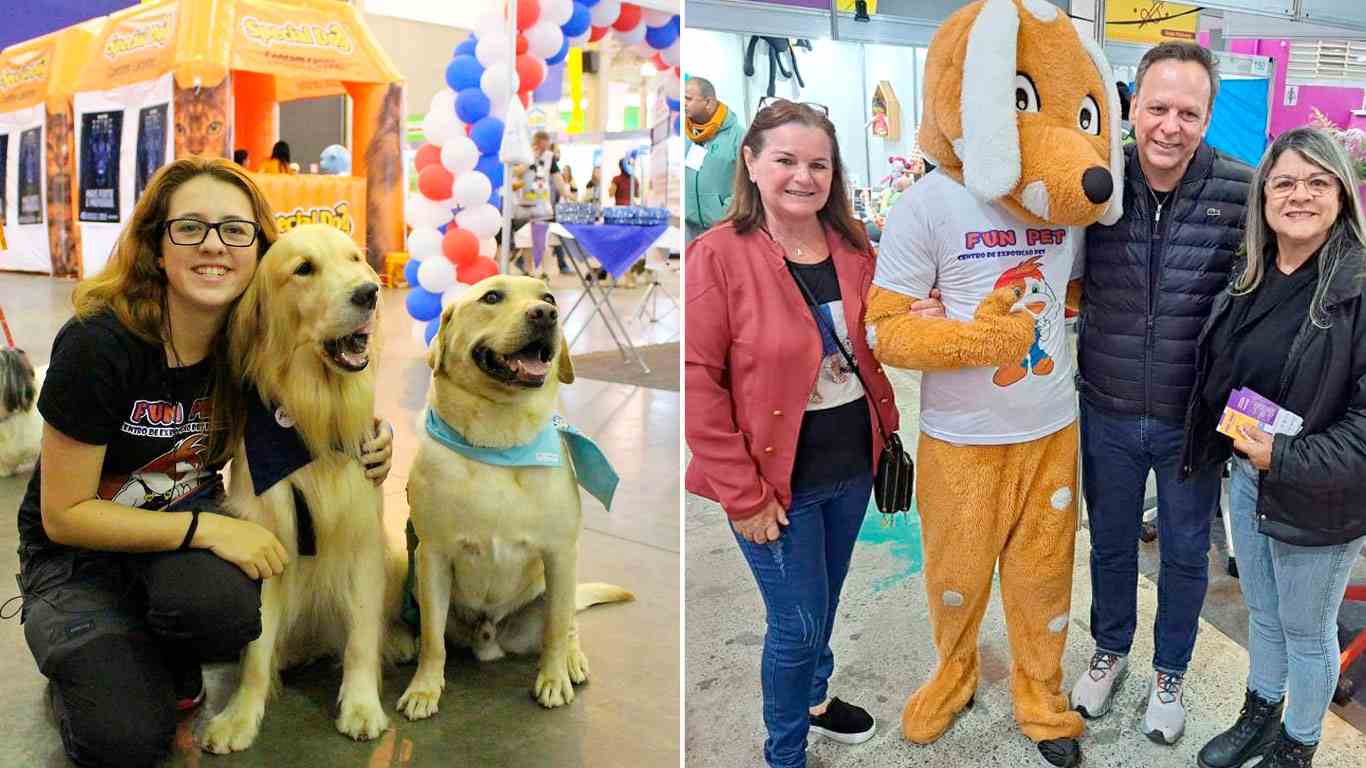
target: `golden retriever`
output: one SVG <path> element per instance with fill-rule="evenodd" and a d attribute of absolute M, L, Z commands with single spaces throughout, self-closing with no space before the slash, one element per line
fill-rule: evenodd
<path fill-rule="evenodd" d="M 298 227 L 280 238 L 265 255 L 233 315 L 229 347 L 234 371 L 270 409 L 280 408 L 307 448 L 312 461 L 256 496 L 244 440 L 237 445 L 229 493 L 230 511 L 273 530 L 290 555 L 284 573 L 266 580 L 262 592 L 262 633 L 243 653 L 240 685 L 224 710 L 208 723 L 201 742 L 208 751 L 219 753 L 247 749 L 257 735 L 267 699 L 278 682 L 278 672 L 292 662 L 342 651 L 343 674 L 336 728 L 356 740 L 376 739 L 389 725 L 379 697 L 382 652 L 399 655 L 405 631 L 411 653 L 412 633 L 395 625 L 385 650 L 387 617 L 397 616 L 404 552 L 386 544 L 382 523 L 382 491 L 366 478 L 359 458 L 361 442 L 372 432 L 375 372 L 370 363 L 379 292 L 377 277 L 351 238 L 325 224 Z M 300 528 L 295 498 L 305 499 L 316 543 L 316 556 L 300 556 Z"/>
<path fill-rule="evenodd" d="M 633 599 L 629 592 L 607 584 L 576 585 L 578 543 L 583 521 L 576 477 L 568 459 L 557 467 L 498 466 L 477 462 L 440 444 L 422 427 L 419 449 L 410 473 L 407 490 L 413 525 L 420 542 L 416 551 L 416 590 L 421 617 L 420 660 L 413 679 L 397 705 L 410 720 L 434 715 L 444 684 L 446 641 L 470 645 L 481 660 L 542 651 L 533 694 L 547 709 L 573 701 L 573 684 L 585 682 L 590 668 L 578 642 L 575 612 L 594 603 Z M 496 449 L 527 445 L 551 421 L 559 385 L 573 382 L 574 373 L 552 296 L 541 281 L 527 277 L 494 276 L 475 285 L 442 313 L 440 330 L 427 355 L 433 371 L 427 406 L 472 445 Z"/>

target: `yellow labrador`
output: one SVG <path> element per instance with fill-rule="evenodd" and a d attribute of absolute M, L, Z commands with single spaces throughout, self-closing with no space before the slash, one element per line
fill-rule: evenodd
<path fill-rule="evenodd" d="M 578 642 L 575 611 L 594 603 L 633 599 L 629 592 L 607 584 L 576 585 L 578 541 L 582 528 L 580 498 L 572 465 L 530 467 L 489 465 L 450 449 L 422 427 L 420 447 L 409 476 L 408 493 L 412 523 L 419 540 L 416 555 L 416 592 L 421 615 L 420 663 L 398 706 L 412 720 L 435 714 L 443 686 L 447 643 L 470 645 L 481 660 L 542 651 L 533 693 L 544 707 L 562 706 L 574 700 L 573 684 L 585 682 L 590 670 Z M 428 399 L 429 410 L 472 446 L 498 450 L 527 445 L 550 423 L 559 385 L 575 378 L 553 298 L 540 280 L 524 277 L 494 276 L 475 285 L 442 313 L 440 330 L 427 355 L 433 372 Z"/>
<path fill-rule="evenodd" d="M 386 617 L 396 615 L 406 557 L 400 546 L 387 546 L 382 524 L 382 492 L 364 475 L 359 448 L 373 426 L 375 372 L 370 363 L 379 292 L 376 276 L 351 238 L 331 227 L 313 224 L 289 231 L 268 250 L 233 315 L 229 351 L 236 374 L 249 384 L 246 435 L 236 448 L 228 500 L 232 512 L 271 529 L 289 552 L 289 566 L 262 586 L 262 634 L 247 647 L 242 659 L 240 685 L 224 710 L 208 723 L 201 742 L 208 751 L 222 753 L 246 749 L 253 743 L 280 669 L 295 661 L 340 652 L 344 658 L 336 728 L 357 740 L 377 738 L 389 725 L 379 697 L 382 652 L 401 659 L 404 634 L 410 656 L 414 640 L 406 628 L 395 626 L 387 638 L 391 648 L 384 650 Z M 294 444 L 295 454 L 281 458 L 280 447 Z"/>

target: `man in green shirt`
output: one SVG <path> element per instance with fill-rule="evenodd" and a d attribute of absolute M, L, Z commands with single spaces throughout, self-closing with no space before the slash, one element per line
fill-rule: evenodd
<path fill-rule="evenodd" d="M 685 126 L 685 236 L 688 243 L 724 217 L 733 195 L 735 165 L 744 131 L 736 115 L 717 99 L 713 83 L 696 76 L 687 79 L 684 96 Z"/>

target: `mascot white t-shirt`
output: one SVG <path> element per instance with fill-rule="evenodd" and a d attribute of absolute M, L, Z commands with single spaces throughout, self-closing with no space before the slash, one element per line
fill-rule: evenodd
<path fill-rule="evenodd" d="M 1014 307 L 1035 316 L 1035 338 L 1026 357 L 1008 366 L 924 372 L 921 387 L 921 430 L 930 437 L 959 444 L 1007 444 L 1034 440 L 1056 432 L 1075 421 L 1076 406 L 1072 359 L 1066 341 L 1065 302 L 1068 279 L 1081 276 L 1083 228 L 1026 224 L 1001 206 L 982 202 L 951 177 L 937 171 L 909 188 L 890 212 L 881 240 L 874 285 L 909 297 L 926 298 L 933 287 L 940 288 L 948 319 L 971 321 L 981 301 L 999 287 L 1015 287 L 1023 297 Z"/>

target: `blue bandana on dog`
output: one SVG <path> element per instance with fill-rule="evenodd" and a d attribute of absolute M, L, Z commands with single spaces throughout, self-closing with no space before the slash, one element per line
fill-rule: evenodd
<path fill-rule="evenodd" d="M 259 496 L 294 472 L 310 463 L 313 458 L 301 437 L 293 427 L 294 423 L 282 407 L 273 409 L 261 399 L 257 392 L 247 399 L 247 422 L 244 435 L 245 451 L 255 494 Z M 290 486 L 295 500 L 297 544 L 300 555 L 309 556 L 316 554 L 316 540 L 309 508 L 299 488 Z"/>
<path fill-rule="evenodd" d="M 473 445 L 429 408 L 425 422 L 427 433 L 439 443 L 471 460 L 490 465 L 516 467 L 557 467 L 562 465 L 562 446 L 568 445 L 571 464 L 578 483 L 610 510 L 610 505 L 619 481 L 619 477 L 602 451 L 590 438 L 568 424 L 558 414 L 553 415 L 549 423 L 527 444 L 503 449 L 495 449 Z"/>

